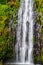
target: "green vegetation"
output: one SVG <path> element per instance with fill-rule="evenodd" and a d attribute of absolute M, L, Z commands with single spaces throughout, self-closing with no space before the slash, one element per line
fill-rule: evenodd
<path fill-rule="evenodd" d="M 15 26 L 17 23 L 16 22 L 18 9 L 19 9 L 20 4 L 19 0 L 8 0 L 10 1 L 6 0 L 2 0 L 4 1 L 0 0 L 0 61 L 2 61 L 8 58 L 9 58 L 13 57 L 13 45 L 15 44 L 13 44 L 15 37 L 13 37 L 13 35 L 16 36 L 12 33 L 15 32 L 15 28 L 16 30 Z M 14 17 L 14 19 L 13 24 L 14 22 L 14 27 L 12 27 L 12 23 L 11 22 Z M 0 64 L 1 64 L 1 63 L 0 62 Z"/>
<path fill-rule="evenodd" d="M 40 61 L 39 62 L 40 62 L 43 63 L 43 0 L 35 0 L 34 2 L 35 8 L 34 12 L 35 10 L 38 14 L 36 17 L 36 22 L 40 25 L 39 29 L 37 33 L 41 34 L 40 35 L 40 44 L 39 42 L 40 46 L 40 59 L 39 57 Z M 37 55 L 34 57 L 35 61 L 37 61 L 38 62 L 38 58 Z M 37 41 L 37 45 L 38 43 L 37 38 L 35 42 Z M 37 50 L 38 50 L 38 49 L 37 48 Z"/>

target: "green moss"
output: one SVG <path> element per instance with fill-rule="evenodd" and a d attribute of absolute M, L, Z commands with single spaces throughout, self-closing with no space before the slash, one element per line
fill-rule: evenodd
<path fill-rule="evenodd" d="M 36 55 L 34 58 L 34 62 L 37 63 L 38 61 L 38 57 Z"/>
<path fill-rule="evenodd" d="M 34 1 L 34 8 L 36 9 L 34 11 L 36 11 L 39 14 L 36 16 L 36 23 L 38 23 L 40 25 L 40 27 L 37 33 L 40 33 L 41 34 L 41 38 L 40 38 L 41 40 L 40 40 L 41 41 L 41 45 L 43 44 L 43 0 L 36 0 Z M 43 62 L 43 51 L 42 51 L 42 46 L 41 46 L 40 54 L 42 55 L 39 58 L 41 62 Z M 38 60 L 38 57 L 36 56 L 34 57 L 34 60 L 36 60 L 37 61 Z M 37 42 L 38 45 L 38 39 L 34 41 Z M 36 57 L 37 57 L 37 58 Z"/>
<path fill-rule="evenodd" d="M 21 3 L 17 0 L 15 2 L 11 1 L 10 2 L 9 0 L 10 4 L 9 3 L 5 4 L 0 4 L 0 60 L 4 60 L 6 58 L 11 58 L 13 55 L 13 44 L 12 43 L 14 42 L 15 38 L 13 38 L 13 32 L 15 31 L 16 27 L 14 25 L 15 29 L 14 27 L 13 30 L 9 24 L 11 21 L 13 17 L 14 19 L 14 24 L 17 24 L 16 19 L 17 19 L 17 15 L 20 4 Z M 10 27 L 11 30 L 9 30 Z M 6 1 L 7 1 L 8 0 L 6 0 Z M 2 0 L 2 2 L 3 2 L 3 1 Z"/>
<path fill-rule="evenodd" d="M 43 63 L 43 47 L 41 50 L 41 60 Z"/>
<path fill-rule="evenodd" d="M 3 65 L 2 61 L 0 61 L 0 65 Z"/>

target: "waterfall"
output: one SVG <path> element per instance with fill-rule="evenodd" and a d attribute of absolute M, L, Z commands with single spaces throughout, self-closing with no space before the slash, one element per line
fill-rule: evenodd
<path fill-rule="evenodd" d="M 18 13 L 18 21 L 17 34 L 17 42 L 15 46 L 16 60 L 16 62 L 23 63 L 29 63 L 29 64 L 33 63 L 33 0 L 21 0 L 21 6 Z"/>

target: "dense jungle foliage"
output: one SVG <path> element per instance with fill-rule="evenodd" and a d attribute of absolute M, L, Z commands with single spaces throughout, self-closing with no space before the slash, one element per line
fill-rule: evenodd
<path fill-rule="evenodd" d="M 37 14 L 35 20 L 35 33 L 36 31 L 34 38 L 34 61 L 39 63 L 43 63 L 43 0 L 35 0 L 34 3 L 34 10 L 36 13 Z"/>
<path fill-rule="evenodd" d="M 20 0 L 0 0 L 0 61 L 2 61 L 6 59 L 6 58 L 10 58 L 13 57 L 13 48 L 14 44 L 13 44 L 15 41 L 15 34 L 17 23 L 17 16 L 18 10 L 20 6 Z M 35 24 L 36 22 L 34 29 L 35 30 L 34 33 L 35 33 L 34 38 L 34 55 L 33 53 L 34 57 L 34 62 L 37 63 L 38 62 L 39 64 L 39 62 L 43 63 L 43 0 L 34 0 L 34 13 L 35 11 L 37 15 L 35 17 Z M 39 28 L 38 29 L 38 30 L 35 29 Z M 38 24 L 38 28 L 37 26 Z M 39 34 L 39 38 L 38 36 Z M 38 53 L 37 54 L 37 52 L 38 52 Z"/>
<path fill-rule="evenodd" d="M 15 30 L 17 22 L 16 24 L 17 16 L 17 14 L 20 4 L 19 0 L 0 0 L 0 61 L 2 61 L 7 58 L 11 58 L 13 55 L 13 45 L 14 47 L 13 43 L 15 40 Z"/>

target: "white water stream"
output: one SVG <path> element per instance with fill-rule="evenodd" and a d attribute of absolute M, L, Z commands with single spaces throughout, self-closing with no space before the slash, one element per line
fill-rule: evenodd
<path fill-rule="evenodd" d="M 30 64 L 33 63 L 33 0 L 20 0 L 22 1 L 21 6 L 18 13 L 18 22 L 17 35 L 17 42 L 15 46 L 16 58 L 16 62 L 21 63 L 26 63 Z"/>

